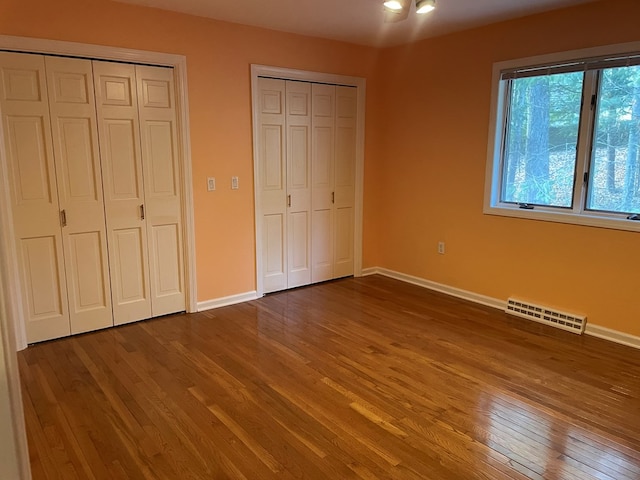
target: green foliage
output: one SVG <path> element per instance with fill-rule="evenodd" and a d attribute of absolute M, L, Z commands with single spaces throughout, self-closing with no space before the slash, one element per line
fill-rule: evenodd
<path fill-rule="evenodd" d="M 600 80 L 599 98 L 596 119 L 592 173 L 593 183 L 589 193 L 588 208 L 598 210 L 632 213 L 640 211 L 640 193 L 638 145 L 640 138 L 640 66 L 608 69 L 603 71 Z"/>
<path fill-rule="evenodd" d="M 503 182 L 502 201 L 564 207 L 572 207 L 581 116 L 581 110 L 585 73 L 573 72 L 518 78 L 510 81 L 509 108 L 503 158 Z M 600 71 L 598 98 L 593 135 L 593 143 L 587 209 L 621 212 L 640 212 L 640 66 L 606 69 Z M 588 109 L 591 103 L 585 102 Z"/>
<path fill-rule="evenodd" d="M 574 171 L 580 116 L 580 108 L 584 76 L 580 71 L 575 73 L 548 75 L 522 78 L 511 81 L 510 106 L 504 162 L 506 175 L 504 184 L 503 201 L 530 203 L 541 205 L 570 206 L 572 198 L 572 182 L 567 182 L 561 171 Z"/>

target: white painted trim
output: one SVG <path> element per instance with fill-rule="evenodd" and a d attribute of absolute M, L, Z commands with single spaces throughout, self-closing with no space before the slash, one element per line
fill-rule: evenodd
<path fill-rule="evenodd" d="M 183 211 L 184 251 L 186 290 L 186 308 L 188 313 L 197 312 L 197 288 L 196 265 L 195 226 L 191 152 L 188 92 L 186 57 L 180 57 L 178 67 L 174 66 L 176 89 L 177 130 L 179 137 L 179 145 L 181 146 L 182 168 L 181 172 L 184 192 L 183 197 Z"/>
<path fill-rule="evenodd" d="M 506 301 L 449 286 L 384 268 L 378 267 L 370 267 L 363 270 L 362 275 L 364 276 L 378 274 L 435 291 L 504 311 L 508 302 Z M 640 349 L 640 337 L 635 336 L 587 322 L 584 333 L 593 336 L 631 347 Z"/>
<path fill-rule="evenodd" d="M 14 241 L 15 235 L 13 224 L 13 216 L 11 208 L 0 208 L 0 260 L 5 266 L 5 306 L 8 317 L 12 323 L 15 340 L 15 348 L 19 351 L 27 347 L 26 329 L 23 321 L 19 320 L 24 318 L 20 278 L 16 246 Z M 8 165 L 4 160 L 5 145 L 3 131 L 2 117 L 0 114 L 0 205 L 10 206 L 11 202 L 9 186 Z"/>
<path fill-rule="evenodd" d="M 376 274 L 382 274 L 380 270 L 383 270 L 378 267 L 370 267 L 362 269 L 361 276 L 368 276 Z"/>
<path fill-rule="evenodd" d="M 0 49 L 19 52 L 63 55 L 84 58 L 111 60 L 162 66 L 179 67 L 186 65 L 186 58 L 182 55 L 106 46 L 35 38 L 0 35 Z"/>
<path fill-rule="evenodd" d="M 600 338 L 620 344 L 635 348 L 640 349 L 640 337 L 628 334 L 587 322 L 585 330 L 585 334 Z"/>
<path fill-rule="evenodd" d="M 469 301 L 502 310 L 506 308 L 506 301 L 501 300 L 461 289 L 449 286 L 414 276 L 391 270 L 385 268 L 376 267 L 367 269 L 369 275 L 374 274 L 378 274 L 435 291 L 446 294 Z"/>
<path fill-rule="evenodd" d="M 541 65 L 550 65 L 582 59 L 640 53 L 640 41 L 602 46 L 497 62 L 493 64 L 489 131 L 485 179 L 483 214 L 535 220 L 637 232 L 640 232 L 640 222 L 627 220 L 626 215 L 583 211 L 582 205 L 578 205 L 575 210 L 563 210 L 555 208 L 538 206 L 533 210 L 526 210 L 510 204 L 500 203 L 499 192 L 499 181 L 501 165 L 501 153 L 505 119 L 504 114 L 506 100 L 504 83 L 500 79 L 502 70 Z M 581 169 L 585 168 L 581 159 L 577 159 Z M 579 170 L 576 175 L 581 179 Z"/>
<path fill-rule="evenodd" d="M 366 79 L 357 77 L 268 66 L 251 64 L 251 84 L 253 131 L 254 173 L 255 227 L 256 237 L 256 277 L 257 293 L 260 297 L 264 292 L 262 277 L 263 268 L 262 261 L 262 227 L 261 223 L 262 213 L 258 188 L 259 170 L 257 155 L 259 145 L 256 133 L 258 130 L 258 118 L 257 113 L 259 97 L 258 77 L 265 77 L 340 85 L 357 87 L 357 111 L 356 154 L 355 218 L 354 233 L 354 277 L 362 276 L 363 228 L 364 165 L 366 86 Z"/>
<path fill-rule="evenodd" d="M 263 252 L 261 239 L 262 237 L 262 224 L 261 219 L 263 215 L 262 205 L 259 199 L 259 187 L 258 183 L 260 176 L 259 153 L 260 143 L 258 139 L 259 123 L 258 113 L 259 91 L 258 75 L 255 70 L 255 66 L 251 65 L 251 94 L 252 116 L 252 133 L 253 153 L 254 175 L 253 181 L 254 185 L 254 214 L 255 236 L 255 245 L 256 283 L 256 290 L 259 295 L 264 294 L 263 267 Z"/>
<path fill-rule="evenodd" d="M 2 465 L 0 474 L 4 473 L 14 478 L 27 480 L 31 478 L 28 448 L 24 418 L 24 413 L 20 385 L 18 364 L 16 354 L 17 347 L 16 340 L 20 337 L 15 330 L 19 327 L 23 327 L 23 322 L 17 320 L 21 318 L 21 301 L 8 303 L 15 293 L 15 279 L 9 275 L 9 263 L 16 263 L 15 255 L 9 246 L 13 244 L 12 221 L 10 231 L 5 231 L 6 216 L 11 213 L 0 208 L 0 226 L 3 230 L 0 240 L 0 357 L 0 397 L 0 404 L 3 410 L 2 415 L 10 416 L 10 431 L 2 431 L 3 439 L 0 443 L 3 448 L 3 456 L 6 464 L 8 455 L 10 465 Z M 4 193 L 0 201 L 4 202 L 9 194 Z M 0 184 L 5 193 L 4 184 Z M 0 161 L 0 171 L 3 166 Z"/>
<path fill-rule="evenodd" d="M 185 270 L 186 304 L 187 311 L 194 313 L 197 309 L 197 295 L 195 245 L 195 230 L 191 154 L 189 127 L 189 110 L 186 65 L 186 57 L 180 55 L 60 41 L 0 35 L 0 49 L 10 51 L 62 55 L 86 58 L 121 61 L 143 64 L 173 67 L 175 75 L 178 125 L 177 126 L 181 167 L 183 202 L 184 266 Z M 26 348 L 26 335 L 23 322 L 17 320 L 23 318 L 22 311 L 19 272 L 16 258 L 12 224 L 10 211 L 8 216 L 1 216 L 0 226 L 7 235 L 11 232 L 11 241 L 8 248 L 11 259 L 7 266 L 9 279 L 12 286 L 7 304 L 14 317 L 16 337 L 16 348 L 21 349 Z M 8 192 L 8 179 L 5 174 L 6 166 L 5 150 L 1 147 L 0 152 L 0 187 L 4 192 Z M 4 197 L 3 204 L 10 205 Z M 0 147 L 3 141 L 0 137 Z"/>
<path fill-rule="evenodd" d="M 217 308 L 233 305 L 250 301 L 260 298 L 255 291 L 254 291 L 233 295 L 216 299 L 200 302 L 198 302 L 197 307 L 197 311 L 200 312 Z"/>

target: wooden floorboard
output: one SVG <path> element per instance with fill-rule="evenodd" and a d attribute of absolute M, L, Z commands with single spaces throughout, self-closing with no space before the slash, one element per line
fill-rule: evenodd
<path fill-rule="evenodd" d="M 31 346 L 19 356 L 33 479 L 466 479 L 625 480 L 640 479 L 640 351 L 588 336 L 580 336 L 509 316 L 501 312 L 379 276 L 336 281 L 267 296 L 248 303 L 190 315 L 175 315 Z"/>

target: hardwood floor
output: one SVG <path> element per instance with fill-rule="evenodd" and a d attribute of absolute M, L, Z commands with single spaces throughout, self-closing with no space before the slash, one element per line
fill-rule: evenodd
<path fill-rule="evenodd" d="M 379 276 L 333 282 L 273 295 L 253 302 L 192 315 L 176 315 L 32 346 L 19 354 L 33 479 L 377 479 L 640 479 L 640 351 L 586 336 L 580 336 L 508 316 L 503 313 Z"/>

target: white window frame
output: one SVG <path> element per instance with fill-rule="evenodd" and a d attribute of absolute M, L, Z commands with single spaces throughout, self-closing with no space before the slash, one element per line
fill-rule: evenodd
<path fill-rule="evenodd" d="M 640 53 L 640 42 L 626 43 L 543 55 L 493 63 L 491 102 L 487 158 L 485 179 L 484 214 L 605 228 L 640 232 L 640 221 L 627 220 L 627 215 L 614 213 L 585 210 L 585 198 L 587 190 L 581 179 L 588 170 L 590 161 L 590 137 L 582 134 L 579 139 L 578 151 L 583 153 L 576 161 L 576 180 L 574 190 L 574 202 L 572 207 L 566 209 L 554 207 L 537 206 L 533 209 L 523 209 L 516 204 L 500 202 L 502 166 L 502 150 L 505 131 L 506 101 L 506 81 L 501 80 L 502 72 L 509 70 L 545 65 L 556 65 L 561 63 L 600 57 L 622 55 L 631 55 Z M 585 96 L 595 93 L 595 75 L 587 75 L 585 79 L 584 92 Z M 593 120 L 588 108 L 583 108 L 581 115 L 581 122 L 589 122 L 589 129 Z"/>

